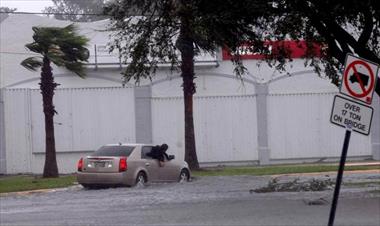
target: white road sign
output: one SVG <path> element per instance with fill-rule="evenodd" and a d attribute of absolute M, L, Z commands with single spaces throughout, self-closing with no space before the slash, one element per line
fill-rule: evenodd
<path fill-rule="evenodd" d="M 373 113 L 373 108 L 369 106 L 362 104 L 340 96 L 336 95 L 334 98 L 334 102 L 333 107 L 331 114 L 330 120 L 332 123 L 342 127 L 349 128 L 356 132 L 366 135 L 370 134 L 370 130 Z"/>
<path fill-rule="evenodd" d="M 363 101 L 367 104 L 371 104 L 374 90 L 375 89 L 377 73 L 379 66 L 376 64 L 361 58 L 356 57 L 352 55 L 348 54 L 346 59 L 345 68 L 341 84 L 340 91 L 341 93 L 349 96 L 357 100 Z"/>

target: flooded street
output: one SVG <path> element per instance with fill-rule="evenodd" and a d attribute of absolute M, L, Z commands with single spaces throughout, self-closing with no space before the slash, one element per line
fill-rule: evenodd
<path fill-rule="evenodd" d="M 11 194 L 0 198 L 1 225 L 327 225 L 328 217 L 333 190 L 328 190 L 317 192 L 289 192 L 255 193 L 253 190 L 267 185 L 273 177 L 265 176 L 221 176 L 217 177 L 203 177 L 195 178 L 192 182 L 184 183 L 151 184 L 142 188 L 118 188 L 87 190 L 78 185 L 65 189 L 59 189 L 47 192 L 30 194 Z M 342 187 L 335 221 L 336 225 L 380 225 L 380 199 L 379 186 L 380 176 L 377 172 L 373 174 L 346 174 L 343 181 L 347 184 Z M 291 181 L 297 178 L 302 181 L 310 178 L 323 179 L 332 177 L 309 175 L 307 176 L 279 176 L 278 181 Z M 329 203 L 311 205 L 310 201 L 324 199 Z M 371 184 L 371 180 L 378 183 Z M 351 185 L 356 182 L 358 186 Z"/>

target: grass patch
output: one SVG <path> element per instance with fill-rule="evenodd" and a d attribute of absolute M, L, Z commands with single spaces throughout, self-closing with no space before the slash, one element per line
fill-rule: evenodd
<path fill-rule="evenodd" d="M 256 175 L 258 176 L 265 175 L 286 174 L 299 173 L 327 172 L 332 171 L 338 171 L 338 165 L 318 164 L 319 165 L 312 164 L 314 165 L 289 165 L 267 166 L 237 167 L 227 167 L 211 168 L 207 168 L 192 172 L 193 176 L 222 176 L 245 175 Z M 380 166 L 376 165 L 369 166 L 345 166 L 345 171 L 365 170 L 369 170 L 380 169 Z"/>
<path fill-rule="evenodd" d="M 66 187 L 72 185 L 76 181 L 76 177 L 73 175 L 69 175 L 61 176 L 58 178 L 42 178 L 41 176 L 23 175 L 17 176 L 8 176 L 0 177 L 0 193 L 33 190 L 42 189 L 55 188 Z"/>

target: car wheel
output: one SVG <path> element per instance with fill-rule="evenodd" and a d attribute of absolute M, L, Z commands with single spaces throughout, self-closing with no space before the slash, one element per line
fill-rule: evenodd
<path fill-rule="evenodd" d="M 180 183 L 189 181 L 190 179 L 190 175 L 188 170 L 186 169 L 182 169 L 179 177 L 179 181 Z"/>
<path fill-rule="evenodd" d="M 147 178 L 145 173 L 143 172 L 139 172 L 136 178 L 135 186 L 140 187 L 141 187 L 145 186 L 147 182 Z"/>

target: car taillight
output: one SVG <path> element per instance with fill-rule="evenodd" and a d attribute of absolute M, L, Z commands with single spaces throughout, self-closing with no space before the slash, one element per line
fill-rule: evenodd
<path fill-rule="evenodd" d="M 83 165 L 83 158 L 81 158 L 78 162 L 77 169 L 78 167 L 78 171 L 82 171 Z"/>
<path fill-rule="evenodd" d="M 126 171 L 127 169 L 127 160 L 124 156 L 124 158 L 120 158 L 119 165 L 119 172 Z"/>

